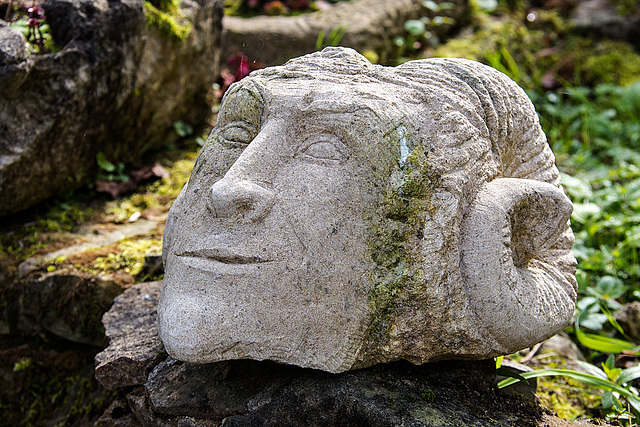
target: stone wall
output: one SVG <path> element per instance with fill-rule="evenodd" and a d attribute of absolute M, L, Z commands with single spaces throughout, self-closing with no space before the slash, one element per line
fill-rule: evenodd
<path fill-rule="evenodd" d="M 97 170 L 96 155 L 101 151 L 110 161 L 126 161 L 137 158 L 143 150 L 160 145 L 170 137 L 173 122 L 180 120 L 200 126 L 211 113 L 207 97 L 218 74 L 222 12 L 222 0 L 182 0 L 180 8 L 181 21 L 190 23 L 191 31 L 187 39 L 179 40 L 168 31 L 146 23 L 145 8 L 142 0 L 93 1 L 85 0 L 48 0 L 44 7 L 54 41 L 62 49 L 55 53 L 29 54 L 21 34 L 0 20 L 0 120 L 0 192 L 3 202 L 0 206 L 0 216 L 21 210 L 79 185 Z"/>

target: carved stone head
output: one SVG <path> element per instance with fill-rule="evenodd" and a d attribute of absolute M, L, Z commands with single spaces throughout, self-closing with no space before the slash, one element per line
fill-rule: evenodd
<path fill-rule="evenodd" d="M 530 100 L 516 84 L 492 68 L 467 60 L 439 59 L 412 61 L 394 68 L 373 65 L 352 49 L 331 48 L 256 72 L 230 88 L 223 101 L 215 128 L 198 158 L 190 180 L 171 209 L 165 231 L 164 249 L 165 279 L 158 309 L 160 335 L 170 356 L 189 362 L 202 363 L 233 359 L 265 359 L 336 372 L 404 358 L 415 363 L 451 358 L 485 358 L 516 351 L 554 335 L 571 321 L 576 298 L 575 261 L 570 251 L 574 239 L 569 224 L 572 206 L 562 190 L 554 160 Z"/>

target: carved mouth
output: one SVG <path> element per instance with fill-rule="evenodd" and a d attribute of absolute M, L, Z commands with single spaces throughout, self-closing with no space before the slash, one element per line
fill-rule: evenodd
<path fill-rule="evenodd" d="M 176 255 L 182 257 L 203 258 L 212 260 L 227 264 L 254 264 L 271 262 L 272 260 L 258 256 L 241 254 L 231 250 L 220 248 L 207 249 L 187 250 Z"/>

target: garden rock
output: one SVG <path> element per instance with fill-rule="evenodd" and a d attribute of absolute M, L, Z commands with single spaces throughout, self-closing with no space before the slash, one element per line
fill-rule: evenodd
<path fill-rule="evenodd" d="M 98 171 L 96 156 L 100 152 L 113 163 L 137 159 L 143 151 L 177 137 L 171 127 L 178 120 L 200 126 L 211 113 L 207 99 L 217 75 L 220 52 L 222 1 L 182 0 L 180 12 L 192 28 L 186 40 L 178 40 L 175 35 L 156 26 L 146 24 L 145 7 L 142 0 L 89 1 L 85 0 L 49 0 L 43 5 L 54 41 L 62 49 L 54 53 L 25 55 L 24 37 L 2 23 L 0 30 L 0 74 L 3 83 L 0 88 L 0 191 L 4 202 L 0 207 L 0 215 L 18 211 L 42 200 L 76 187 Z"/>
<path fill-rule="evenodd" d="M 157 321 L 156 308 L 162 282 L 150 282 L 135 285 L 116 298 L 110 310 L 104 315 L 102 319 L 109 342 L 109 346 L 96 356 L 96 378 L 107 389 L 115 389 L 144 384 L 149 372 L 163 353 L 164 349 L 157 335 Z"/>
<path fill-rule="evenodd" d="M 0 94 L 14 94 L 18 86 L 22 85 L 33 62 L 29 57 L 29 53 L 27 49 L 22 34 L 7 25 L 4 21 L 0 20 L 0 81 L 4 82 L 0 90 Z"/>
<path fill-rule="evenodd" d="M 17 329 L 10 332 L 31 335 L 46 331 L 70 341 L 101 346 L 105 344 L 103 328 L 101 322 L 102 315 L 110 306 L 114 298 L 122 292 L 123 288 L 109 276 L 103 277 L 69 271 L 57 271 L 32 274 L 17 291 L 19 306 L 18 310 Z"/>
<path fill-rule="evenodd" d="M 491 361 L 441 363 L 415 366 L 405 362 L 394 363 L 337 375 L 268 362 L 236 361 L 202 365 L 191 365 L 169 359 L 156 366 L 145 386 L 150 406 L 159 417 L 172 418 L 183 416 L 219 421 L 225 426 L 302 426 L 370 425 L 375 426 L 454 426 L 473 425 L 477 426 L 514 425 L 532 425 L 542 412 L 533 404 L 525 405 L 521 400 L 496 391 L 491 385 L 495 382 L 495 368 Z M 524 417 L 509 410 L 510 405 L 530 411 Z"/>
<path fill-rule="evenodd" d="M 132 223 L 119 225 L 105 224 L 87 225 L 76 233 L 66 233 L 67 245 L 55 251 L 26 259 L 15 268 L 5 259 L 0 259 L 0 295 L 4 303 L 0 305 L 0 335 L 35 335 L 45 331 L 71 341 L 102 346 L 105 342 L 101 319 L 112 303 L 114 298 L 125 290 L 134 280 L 133 276 L 124 271 L 106 272 L 97 272 L 90 267 L 98 257 L 105 256 L 114 251 L 113 247 L 125 239 L 148 236 L 163 220 L 162 216 L 155 220 L 142 219 Z M 157 262 L 158 255 L 148 255 L 149 265 L 145 262 L 141 276 L 159 274 L 163 270 Z"/>
<path fill-rule="evenodd" d="M 572 21 L 576 29 L 595 35 L 595 36 L 627 41 L 640 51 L 640 15 L 636 14 L 634 15 L 620 14 L 616 9 L 617 3 L 607 0 L 586 0 L 578 3 L 573 13 Z"/>
<path fill-rule="evenodd" d="M 163 243 L 165 273 L 158 311 L 159 333 L 170 356 L 195 364 L 240 359 L 269 360 L 336 373 L 399 360 L 421 363 L 446 359 L 484 359 L 517 351 L 552 337 L 572 321 L 577 290 L 570 224 L 572 206 L 560 185 L 559 173 L 531 102 L 521 88 L 497 70 L 469 60 L 439 59 L 411 61 L 395 68 L 373 65 L 350 48 L 327 48 L 320 52 L 294 59 L 282 66 L 256 71 L 229 89 L 223 101 L 216 126 L 199 156 L 190 179 L 168 214 Z M 225 167 L 233 156 L 237 157 L 230 169 Z"/>
<path fill-rule="evenodd" d="M 360 52 L 374 51 L 384 60 L 394 49 L 394 37 L 405 35 L 404 25 L 406 21 L 432 15 L 421 0 L 356 0 L 347 2 L 339 2 L 334 7 L 312 13 L 295 16 L 260 16 L 248 18 L 229 16 L 224 17 L 224 50 L 227 57 L 242 51 L 250 60 L 266 66 L 281 64 L 291 58 L 316 51 L 320 33 L 324 34 L 324 40 L 320 41 L 327 44 L 337 42 L 341 46 L 351 47 Z M 453 8 L 438 12 L 438 16 L 453 18 L 456 24 L 437 25 L 430 28 L 442 37 L 456 27 L 464 25 L 469 21 L 469 4 L 467 0 L 453 0 Z M 330 41 L 330 35 L 334 30 L 338 34 L 342 28 L 346 33 L 338 40 Z"/>

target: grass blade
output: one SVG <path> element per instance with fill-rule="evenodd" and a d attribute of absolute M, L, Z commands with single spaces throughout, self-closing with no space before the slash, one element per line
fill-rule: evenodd
<path fill-rule="evenodd" d="M 640 400 L 629 390 L 619 385 L 612 382 L 592 375 L 565 369 L 544 369 L 532 371 L 522 373 L 521 376 L 527 379 L 540 377 L 553 376 L 566 376 L 577 380 L 587 385 L 600 389 L 618 393 L 626 397 L 630 404 L 637 410 L 640 406 Z M 498 383 L 498 388 L 504 388 L 519 381 L 513 378 L 508 378 Z"/>

